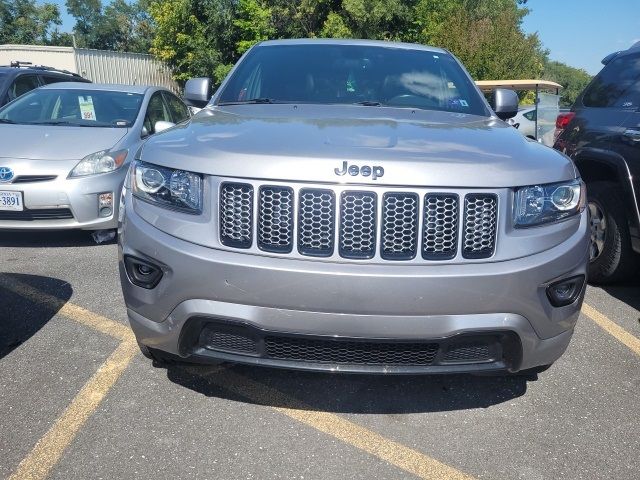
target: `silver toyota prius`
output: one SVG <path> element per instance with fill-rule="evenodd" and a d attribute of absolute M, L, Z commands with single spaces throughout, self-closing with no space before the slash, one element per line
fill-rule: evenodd
<path fill-rule="evenodd" d="M 74 83 L 65 82 L 52 84 L 29 92 L 0 109 L 0 229 L 74 229 L 97 230 L 116 228 L 119 196 L 129 163 L 142 143 L 151 135 L 188 119 L 190 114 L 183 101 L 166 89 L 156 87 Z"/>

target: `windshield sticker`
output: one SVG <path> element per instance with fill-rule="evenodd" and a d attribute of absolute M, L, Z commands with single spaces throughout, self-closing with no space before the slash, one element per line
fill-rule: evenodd
<path fill-rule="evenodd" d="M 459 101 L 460 105 L 464 107 L 468 107 L 469 106 L 467 101 L 463 99 L 460 99 Z"/>
<path fill-rule="evenodd" d="M 91 96 L 78 96 L 79 105 L 82 119 L 84 120 L 95 121 L 97 120 L 93 103 Z"/>

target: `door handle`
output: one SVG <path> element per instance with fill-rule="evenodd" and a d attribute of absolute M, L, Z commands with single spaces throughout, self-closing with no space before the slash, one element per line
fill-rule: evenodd
<path fill-rule="evenodd" d="M 634 142 L 640 142 L 640 130 L 630 129 L 626 129 L 623 134 L 625 137 L 633 141 Z"/>

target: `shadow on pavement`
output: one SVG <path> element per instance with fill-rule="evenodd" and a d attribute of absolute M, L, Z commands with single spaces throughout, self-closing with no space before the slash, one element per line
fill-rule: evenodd
<path fill-rule="evenodd" d="M 33 275 L 0 273 L 0 360 L 39 331 L 50 319 L 54 317 L 61 307 L 68 301 L 72 294 L 72 288 L 70 284 L 58 279 Z M 25 284 L 57 298 L 60 302 L 38 302 L 24 297 L 14 291 L 15 288 L 20 288 L 18 282 Z"/>
<path fill-rule="evenodd" d="M 60 230 L 56 231 L 0 231 L 0 247 L 28 247 L 32 248 L 45 247 L 81 247 L 94 246 L 98 245 L 92 237 L 92 232 L 79 230 Z M 101 244 L 111 244 L 116 243 L 116 239 L 113 239 Z"/>
<path fill-rule="evenodd" d="M 608 293 L 608 294 L 634 308 L 635 310 L 640 311 L 640 278 L 636 278 L 630 282 L 623 284 L 600 287 Z"/>
<path fill-rule="evenodd" d="M 508 401 L 523 395 L 527 388 L 527 377 L 479 377 L 468 375 L 394 376 L 352 375 L 303 372 L 263 368 L 255 368 L 223 364 L 222 367 L 177 365 L 168 367 L 167 376 L 173 382 L 207 396 L 278 407 L 339 413 L 382 414 L 396 414 L 434 412 L 488 407 Z"/>

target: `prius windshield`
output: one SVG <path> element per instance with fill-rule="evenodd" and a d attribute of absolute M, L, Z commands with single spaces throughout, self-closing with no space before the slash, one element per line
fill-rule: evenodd
<path fill-rule="evenodd" d="M 142 94 L 114 91 L 71 89 L 36 89 L 22 96 L 0 109 L 0 123 L 44 125 L 76 126 L 126 128 L 131 126 L 136 120 L 143 98 Z"/>
<path fill-rule="evenodd" d="M 273 103 L 350 104 L 368 106 L 388 106 L 435 110 L 482 115 L 489 114 L 474 85 L 454 58 L 448 53 L 380 45 L 319 44 L 261 45 L 252 49 L 238 66 L 225 86 L 218 99 L 217 105 L 252 103 L 268 104 Z"/>

